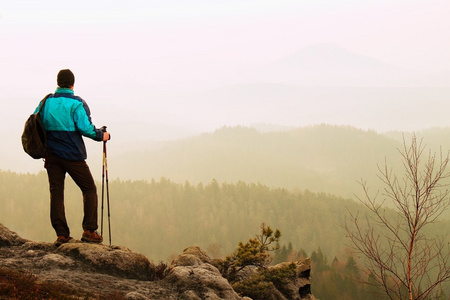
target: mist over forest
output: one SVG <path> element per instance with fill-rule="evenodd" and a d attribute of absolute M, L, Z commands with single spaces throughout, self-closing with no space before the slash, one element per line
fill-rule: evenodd
<path fill-rule="evenodd" d="M 222 257 L 232 252 L 238 243 L 254 235 L 263 221 L 284 233 L 280 245 L 286 249 L 284 256 L 277 252 L 277 259 L 295 259 L 302 255 L 320 256 L 323 264 L 337 260 L 342 262 L 353 257 L 342 226 L 348 213 L 364 215 L 368 210 L 356 199 L 362 196 L 361 182 L 366 182 L 372 196 L 385 187 L 378 177 L 378 167 L 390 166 L 399 176 L 404 172 L 399 151 L 415 135 L 434 153 L 446 153 L 450 148 L 448 119 L 450 87 L 429 87 L 423 78 L 374 60 L 352 54 L 329 45 L 304 50 L 248 77 L 254 79 L 221 86 L 206 86 L 195 91 L 145 94 L 145 85 L 134 82 L 110 98 L 115 105 L 102 106 L 99 92 L 88 88 L 81 89 L 80 93 L 89 103 L 94 119 L 105 122 L 113 138 L 107 143 L 110 184 L 113 243 L 131 248 L 156 261 L 169 261 L 187 246 L 198 245 L 214 257 Z M 48 184 L 42 161 L 32 160 L 22 151 L 19 139 L 24 121 L 40 99 L 19 95 L 7 100 L 20 108 L 2 118 L 8 125 L 0 128 L 5 143 L 0 149 L 1 160 L 0 221 L 24 237 L 33 240 L 53 241 L 54 234 L 49 221 Z M 69 177 L 66 186 L 66 209 L 73 237 L 81 236 L 81 193 Z M 86 139 L 89 166 L 100 188 L 102 153 L 100 144 Z M 433 235 L 450 229 L 450 211 L 446 210 L 427 232 Z M 321 86 L 319 80 L 306 86 L 297 84 L 306 78 L 320 78 L 342 83 L 334 86 Z M 306 73 L 289 76 L 320 61 L 326 61 L 311 77 Z M 389 217 L 395 218 L 391 203 L 385 202 Z M 340 71 L 342 61 L 346 61 L 346 73 Z M 271 76 L 279 72 L 287 76 Z M 363 86 L 366 79 L 373 84 Z M 358 86 L 348 86 L 351 81 Z M 404 82 L 393 80 L 400 77 Z M 99 127 L 105 123 L 94 123 Z"/>
<path fill-rule="evenodd" d="M 215 243 L 221 245 L 222 255 L 230 252 L 238 241 L 254 233 L 262 221 L 282 230 L 285 244 L 291 242 L 296 249 L 303 249 L 309 252 L 319 247 L 328 255 L 344 255 L 347 251 L 341 226 L 347 210 L 356 211 L 365 209 L 355 199 L 363 195 L 360 181 L 366 181 L 372 193 L 385 188 L 378 177 L 377 167 L 386 164 L 401 176 L 403 170 L 399 150 L 405 142 L 410 143 L 411 133 L 393 132 L 382 134 L 346 126 L 320 125 L 300 128 L 267 130 L 245 127 L 224 127 L 215 131 L 184 139 L 171 141 L 109 156 L 108 162 L 110 181 L 114 241 L 134 247 L 155 259 L 164 260 L 184 247 L 195 244 L 207 247 Z M 23 236 L 32 239 L 52 241 L 53 235 L 48 218 L 48 184 L 45 171 L 24 174 L 3 170 L 0 204 L 3 208 L 0 213 L 0 219 Z M 437 128 L 415 133 L 431 151 L 446 153 L 450 147 L 449 137 L 450 129 Z M 75 233 L 81 230 L 77 224 L 81 222 L 81 193 L 68 176 L 66 199 L 67 213 Z M 101 162 L 91 163 L 91 169 L 94 175 L 101 169 Z M 131 229 L 145 238 L 134 239 L 126 234 Z M 450 219 L 448 210 L 441 220 Z M 107 145 L 113 150 L 114 144 L 111 140 Z M 100 189 L 100 171 L 96 184 Z"/>
<path fill-rule="evenodd" d="M 220 258 L 233 252 L 239 242 L 255 235 L 261 222 L 281 230 L 280 251 L 274 252 L 274 262 L 299 259 L 300 255 L 313 257 L 313 286 L 315 294 L 332 299 L 344 293 L 362 293 L 349 278 L 345 289 L 330 278 L 329 272 L 341 272 L 348 262 L 356 259 L 355 274 L 364 274 L 363 261 L 352 252 L 344 227 L 349 214 L 364 216 L 369 211 L 355 199 L 364 195 L 359 181 L 367 181 L 372 196 L 385 187 L 377 176 L 379 167 L 386 163 L 400 177 L 404 172 L 399 153 L 404 141 L 409 144 L 413 133 L 391 132 L 381 134 L 348 126 L 324 125 L 295 128 L 265 125 L 251 127 L 227 127 L 187 138 L 149 145 L 112 155 L 109 160 L 111 208 L 112 244 L 123 245 L 143 254 L 153 261 L 170 261 L 185 248 L 192 245 L 201 246 L 211 257 Z M 50 242 L 55 238 L 49 219 L 49 195 L 46 171 L 35 173 L 20 173 L 2 170 L 0 174 L 1 221 L 25 238 Z M 81 236 L 82 204 L 81 192 L 68 176 L 65 190 L 67 218 L 73 237 Z M 433 152 L 445 154 L 450 149 L 449 128 L 436 128 L 414 133 Z M 439 220 L 426 229 L 425 234 L 432 236 L 450 231 L 450 213 L 448 209 Z M 388 218 L 395 220 L 396 213 L 387 202 L 386 213 Z M 103 236 L 108 240 L 106 212 Z M 100 165 L 92 163 L 91 170 L 100 170 Z M 108 146 L 113 148 L 113 142 L 108 142 Z M 102 184 L 97 180 L 98 188 Z"/>

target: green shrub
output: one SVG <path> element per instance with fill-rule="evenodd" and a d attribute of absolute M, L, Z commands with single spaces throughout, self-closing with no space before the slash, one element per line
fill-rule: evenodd
<path fill-rule="evenodd" d="M 289 299 L 293 298 L 292 291 L 286 288 L 288 281 L 293 280 L 297 277 L 297 268 L 294 262 L 289 264 L 275 269 L 274 268 L 270 269 L 264 269 L 260 272 L 263 274 L 265 280 L 274 284 L 275 287 L 285 296 Z"/>
<path fill-rule="evenodd" d="M 270 226 L 266 226 L 263 222 L 261 225 L 261 234 L 251 239 L 247 243 L 240 242 L 233 254 L 226 256 L 225 260 L 218 259 L 216 265 L 223 276 L 233 283 L 237 280 L 237 273 L 248 266 L 265 267 L 271 262 L 271 255 L 267 252 L 273 251 L 278 249 L 278 242 L 281 236 L 281 232 L 277 229 L 273 231 Z M 272 247 L 273 242 L 276 246 Z"/>
<path fill-rule="evenodd" d="M 260 274 L 261 273 L 257 273 L 243 280 L 233 283 L 232 286 L 235 291 L 242 296 L 246 296 L 251 298 L 254 300 L 263 300 L 270 299 L 274 289 L 274 283 L 266 281 L 264 275 Z"/>

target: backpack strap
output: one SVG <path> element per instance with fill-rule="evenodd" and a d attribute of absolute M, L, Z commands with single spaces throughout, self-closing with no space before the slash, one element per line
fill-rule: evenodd
<path fill-rule="evenodd" d="M 44 105 L 46 100 L 48 99 L 46 98 L 48 98 L 53 94 L 49 93 L 51 94 L 46 95 L 41 102 L 41 104 L 38 112 L 36 113 L 40 113 Z"/>
<path fill-rule="evenodd" d="M 39 113 L 39 120 L 41 120 L 41 119 L 40 113 L 46 101 L 52 95 L 51 93 L 47 95 L 46 95 L 41 102 L 41 104 L 37 113 L 35 114 L 38 115 Z M 47 140 L 45 137 L 45 150 L 43 159 L 44 163 L 44 167 L 46 167 L 46 158 L 50 153 L 50 152 L 47 147 Z M 41 124 L 44 133 L 44 137 L 46 134 L 45 130 L 43 127 L 42 122 Z M 43 121 L 39 121 L 41 122 Z"/>

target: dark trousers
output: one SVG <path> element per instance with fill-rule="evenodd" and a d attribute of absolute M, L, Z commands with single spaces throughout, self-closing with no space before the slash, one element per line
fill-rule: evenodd
<path fill-rule="evenodd" d="M 96 186 L 88 166 L 85 161 L 70 161 L 62 159 L 56 156 L 51 156 L 46 159 L 45 166 L 48 175 L 50 190 L 50 216 L 52 225 L 56 232 L 57 236 L 70 236 L 70 231 L 66 219 L 64 201 L 64 185 L 66 172 L 68 173 L 81 190 L 83 195 L 83 200 L 84 216 L 82 224 L 83 229 L 92 231 L 98 229 L 98 202 Z"/>

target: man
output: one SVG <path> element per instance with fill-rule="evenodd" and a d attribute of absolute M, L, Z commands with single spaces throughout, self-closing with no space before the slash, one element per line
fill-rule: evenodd
<path fill-rule="evenodd" d="M 110 137 L 109 133 L 96 128 L 91 121 L 89 108 L 85 101 L 79 97 L 74 95 L 73 89 L 75 81 L 74 74 L 68 69 L 60 70 L 57 76 L 57 87 L 56 92 L 48 97 L 41 112 L 41 117 L 47 137 L 47 144 L 48 154 L 45 160 L 45 167 L 48 175 L 50 190 L 50 215 L 52 225 L 57 235 L 57 239 L 54 244 L 58 246 L 72 239 L 65 215 L 64 200 L 64 184 L 66 172 L 68 173 L 81 190 L 83 195 L 84 218 L 82 222 L 83 232 L 81 240 L 86 242 L 101 243 L 104 238 L 96 231 L 98 227 L 98 200 L 96 186 L 88 166 L 85 161 L 87 154 L 82 135 L 97 141 L 108 141 Z M 35 112 L 39 110 L 38 106 Z"/>

